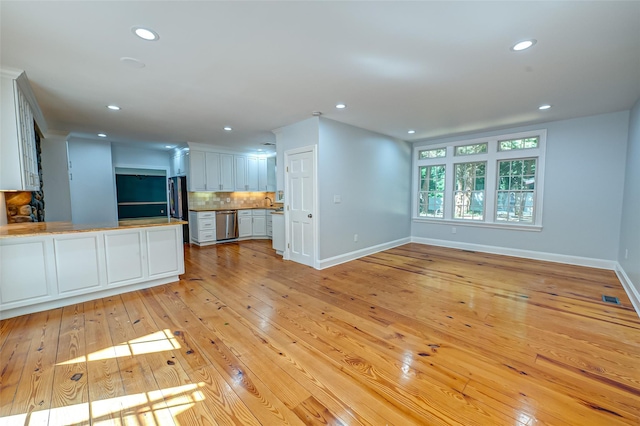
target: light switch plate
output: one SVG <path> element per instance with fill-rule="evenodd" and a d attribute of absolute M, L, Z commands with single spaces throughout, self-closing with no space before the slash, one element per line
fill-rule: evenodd
<path fill-rule="evenodd" d="M 333 201 L 335 205 L 336 204 L 341 203 L 341 196 L 339 195 L 334 195 Z"/>

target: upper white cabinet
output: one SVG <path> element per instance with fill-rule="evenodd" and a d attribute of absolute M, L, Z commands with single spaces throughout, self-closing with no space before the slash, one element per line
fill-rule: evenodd
<path fill-rule="evenodd" d="M 247 155 L 209 151 L 205 145 L 189 143 L 190 147 L 189 166 L 189 174 L 190 180 L 189 191 L 225 192 L 242 191 L 275 191 L 275 158 L 270 158 Z"/>
<path fill-rule="evenodd" d="M 0 175 L 0 190 L 19 190 L 34 191 L 40 188 L 35 140 L 36 134 L 36 122 L 42 132 L 46 131 L 46 124 L 34 96 L 24 71 L 3 69 L 0 73 Z"/>
<path fill-rule="evenodd" d="M 205 191 L 209 192 L 224 191 L 229 192 L 234 190 L 233 161 L 233 155 L 195 150 L 191 150 L 189 157 L 189 191 Z"/>
<path fill-rule="evenodd" d="M 172 156 L 172 160 L 171 167 L 172 165 L 171 176 L 184 176 L 188 175 L 189 157 L 189 151 L 185 150 L 179 150 Z"/>

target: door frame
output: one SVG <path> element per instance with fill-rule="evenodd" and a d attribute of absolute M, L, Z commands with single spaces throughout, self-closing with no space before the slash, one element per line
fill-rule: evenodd
<path fill-rule="evenodd" d="M 315 269 L 320 269 L 319 256 L 319 252 L 318 229 L 319 225 L 318 208 L 319 193 L 318 188 L 318 176 L 317 145 L 311 145 L 302 147 L 291 149 L 284 152 L 284 170 L 285 204 L 284 212 L 285 232 L 285 249 L 283 252 L 283 260 L 290 260 L 290 219 L 288 207 L 289 205 L 287 200 L 291 200 L 291 191 L 287 169 L 290 156 L 307 152 L 312 152 L 312 162 L 314 167 L 313 176 L 314 181 L 313 184 L 314 191 L 313 204 L 314 202 L 312 213 L 314 219 L 313 224 L 313 242 L 314 254 L 312 262 Z"/>

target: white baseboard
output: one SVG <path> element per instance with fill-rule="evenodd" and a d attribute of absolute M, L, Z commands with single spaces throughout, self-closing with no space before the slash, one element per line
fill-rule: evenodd
<path fill-rule="evenodd" d="M 616 262 L 615 272 L 622 285 L 630 300 L 635 310 L 640 318 L 640 292 L 634 285 L 620 264 Z"/>
<path fill-rule="evenodd" d="M 417 237 L 412 237 L 411 241 L 417 243 L 452 248 L 475 251 L 509 256 L 567 264 L 591 267 L 600 269 L 615 270 L 617 262 L 612 260 L 599 259 L 542 252 L 501 247 L 451 241 Z"/>
<path fill-rule="evenodd" d="M 321 260 L 318 261 L 316 269 L 320 270 L 334 266 L 376 253 L 406 244 L 410 242 L 412 238 L 408 237 L 365 248 L 344 254 Z"/>

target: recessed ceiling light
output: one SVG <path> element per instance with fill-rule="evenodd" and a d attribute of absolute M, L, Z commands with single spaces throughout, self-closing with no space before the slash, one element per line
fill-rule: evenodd
<path fill-rule="evenodd" d="M 262 152 L 264 150 L 262 149 L 257 149 L 258 152 Z"/>
<path fill-rule="evenodd" d="M 154 31 L 150 29 L 142 27 L 132 27 L 132 30 L 134 34 L 143 39 L 149 41 L 155 41 L 159 39 L 159 35 Z"/>
<path fill-rule="evenodd" d="M 336 108 L 338 109 L 342 109 L 346 108 L 346 104 L 342 103 L 338 103 L 337 105 L 336 103 Z"/>
<path fill-rule="evenodd" d="M 108 105 L 107 108 L 111 110 L 117 111 L 121 109 L 119 106 L 115 105 Z"/>
<path fill-rule="evenodd" d="M 232 128 L 229 126 L 225 126 L 224 129 L 226 131 L 232 131 Z"/>
<path fill-rule="evenodd" d="M 410 134 L 414 134 L 417 132 L 414 130 L 408 130 L 408 132 L 406 133 Z"/>
<path fill-rule="evenodd" d="M 538 109 L 541 110 L 546 110 L 551 108 L 551 105 L 547 104 L 546 104 L 539 106 Z"/>
<path fill-rule="evenodd" d="M 97 136 L 104 138 L 108 136 L 104 133 L 99 133 L 98 132 Z"/>
<path fill-rule="evenodd" d="M 169 149 L 173 148 L 173 146 L 167 145 L 165 145 L 165 148 Z"/>
<path fill-rule="evenodd" d="M 524 40 L 519 42 L 512 46 L 511 50 L 516 51 L 521 51 L 529 48 L 536 44 L 538 42 L 534 39 L 529 39 L 531 40 Z"/>

